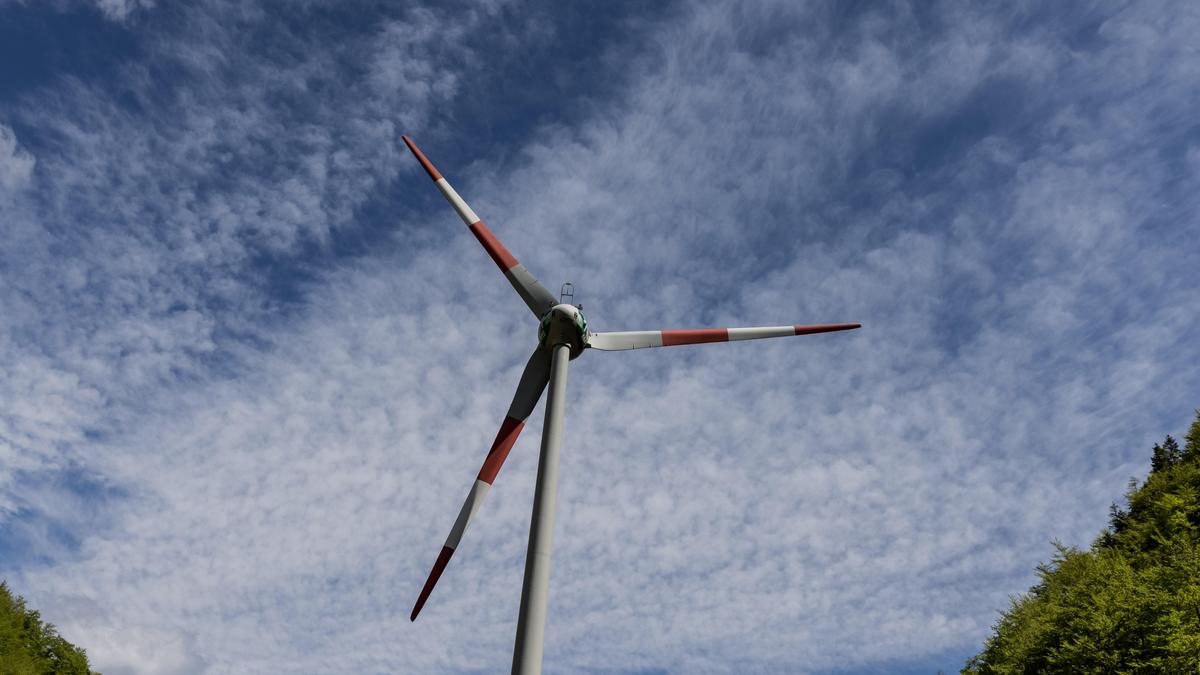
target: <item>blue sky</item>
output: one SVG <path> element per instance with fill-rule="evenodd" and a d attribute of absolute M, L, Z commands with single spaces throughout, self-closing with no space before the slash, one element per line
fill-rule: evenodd
<path fill-rule="evenodd" d="M 1184 430 L 1200 400 L 1200 246 L 1196 241 L 1200 167 L 1200 9 L 1193 3 L 968 6 L 963 3 L 610 3 L 592 9 L 503 2 L 436 4 L 0 0 L 0 504 L 0 573 L 108 673 L 492 672 L 509 664 L 541 422 L 540 406 L 418 622 L 406 617 L 504 412 L 537 331 L 520 302 L 399 142 L 412 136 L 506 244 L 551 289 L 570 279 L 596 330 L 862 321 L 862 331 L 783 340 L 587 355 L 572 364 L 546 655 L 547 671 L 571 673 L 953 672 L 978 648 L 1009 596 L 1027 588 L 1055 540 L 1086 547 L 1161 435 Z"/>

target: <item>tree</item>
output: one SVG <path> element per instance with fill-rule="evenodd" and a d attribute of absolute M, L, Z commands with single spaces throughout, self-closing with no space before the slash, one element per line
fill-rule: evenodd
<path fill-rule="evenodd" d="M 1151 472 L 1154 473 L 1164 470 L 1170 466 L 1170 462 L 1167 456 L 1167 452 L 1161 445 L 1157 443 L 1153 446 L 1151 464 Z"/>
<path fill-rule="evenodd" d="M 1191 425 L 1185 437 L 1185 446 L 1183 454 L 1183 459 L 1194 462 L 1200 461 L 1200 409 L 1197 409 L 1195 419 Z"/>
<path fill-rule="evenodd" d="M 1152 473 L 1167 469 L 1180 461 L 1182 456 L 1182 453 L 1177 442 L 1171 435 L 1167 435 L 1164 441 L 1161 445 L 1155 444 L 1153 448 L 1151 466 Z"/>
<path fill-rule="evenodd" d="M 1200 673 L 1200 460 L 1200 436 L 1200 411 L 1186 438 L 1189 446 L 1182 452 L 1173 437 L 1154 447 L 1151 473 L 1142 485 L 1132 479 L 1126 494 L 1127 510 L 1114 504 L 1110 510 L 1110 524 L 1087 552 L 1058 544 L 1050 562 L 1037 567 L 1039 582 L 1002 613 L 982 651 L 968 661 L 962 673 Z"/>
<path fill-rule="evenodd" d="M 27 608 L 23 598 L 13 595 L 5 582 L 0 582 L 0 675 L 99 675 L 91 671 L 84 650 L 78 648 L 59 635 L 53 625 L 42 621 L 39 612 Z"/>

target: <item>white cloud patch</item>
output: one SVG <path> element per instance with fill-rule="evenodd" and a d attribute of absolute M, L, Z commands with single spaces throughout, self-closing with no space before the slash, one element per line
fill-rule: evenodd
<path fill-rule="evenodd" d="M 94 0 L 95 5 L 107 18 L 119 21 L 123 21 L 138 10 L 149 9 L 155 6 L 155 0 Z"/>
<path fill-rule="evenodd" d="M 86 459 L 85 435 L 115 433 L 145 409 L 154 392 L 179 380 L 202 377 L 211 363 L 234 358 L 228 347 L 260 329 L 260 322 L 278 310 L 252 262 L 263 255 L 303 269 L 296 256 L 307 247 L 328 248 L 333 230 L 355 228 L 350 215 L 398 172 L 398 130 L 426 121 L 429 110 L 454 92 L 441 83 L 415 94 L 376 86 L 370 79 L 342 82 L 335 62 L 342 57 L 369 64 L 378 53 L 415 62 L 407 74 L 415 83 L 423 76 L 442 82 L 437 68 L 419 63 L 445 53 L 438 29 L 420 27 L 445 18 L 423 10 L 392 19 L 336 53 L 310 48 L 300 35 L 284 30 L 264 33 L 263 39 L 300 57 L 284 59 L 234 48 L 240 34 L 272 19 L 239 4 L 240 9 L 200 6 L 179 16 L 180 24 L 150 38 L 151 62 L 124 64 L 120 90 L 71 78 L 39 92 L 10 112 L 57 150 L 36 165 L 47 189 L 15 195 L 6 211 L 0 259 L 11 270 L 4 300 L 8 320 L 3 361 L 13 374 L 3 385 L 8 405 L 0 421 L 11 430 L 4 440 L 13 459 L 0 466 L 0 485 L 15 485 L 4 499 L 6 513 L 38 490 L 37 481 L 16 481 L 19 472 L 55 471 Z M 28 183 L 34 162 L 7 126 L 0 128 L 0 188 L 14 189 Z M 278 101 L 306 95 L 309 87 L 335 93 L 308 109 L 281 106 Z M 160 101 L 154 68 L 170 68 L 174 90 Z M 428 43 L 391 28 L 404 24 Z"/>
<path fill-rule="evenodd" d="M 1073 17 L 1018 31 L 1019 20 L 959 8 L 841 16 L 774 5 L 683 7 L 642 43 L 614 51 L 627 85 L 576 121 L 534 129 L 521 147 L 441 170 L 548 287 L 570 277 L 596 330 L 863 321 L 857 333 L 614 354 L 590 353 L 572 364 L 546 660 L 554 672 L 790 672 L 863 669 L 973 649 L 1056 537 L 1084 546 L 1155 437 L 1184 423 L 1197 396 L 1195 246 L 1177 215 L 1195 213 L 1195 192 L 1164 150 L 1195 103 L 1194 73 L 1177 65 L 1197 22 L 1183 7 L 1165 24 L 1137 6 L 1099 23 L 1082 54 Z M 245 72 L 231 81 L 199 76 L 169 116 L 138 125 L 98 87 L 68 82 L 41 101 L 72 153 L 38 162 L 63 192 L 53 199 L 20 202 L 19 226 L 5 233 L 34 268 L 5 349 L 7 399 L 25 403 L 3 407 L 9 477 L 80 464 L 128 493 L 110 502 L 107 526 L 49 564 L 18 569 L 13 581 L 107 672 L 468 672 L 504 668 L 513 639 L 541 419 L 538 409 L 418 623 L 406 616 L 503 414 L 537 327 L 422 174 L 401 174 L 394 187 L 413 195 L 385 246 L 316 276 L 295 311 L 281 312 L 247 275 L 264 252 L 285 257 L 353 231 L 357 208 L 413 162 L 395 149 L 398 132 L 411 130 L 435 162 L 461 139 L 434 117 L 471 94 L 462 83 L 487 55 L 438 52 L 441 40 L 473 34 L 443 14 L 414 12 L 343 52 L 314 49 L 283 65 L 243 55 L 229 17 L 193 15 L 195 39 L 172 49 L 193 73 Z M 361 65 L 345 106 L 323 93 L 348 54 Z M 53 234 L 94 211 L 100 233 L 77 240 Z M 297 119 L 277 110 L 277 100 L 310 101 L 316 111 Z M 16 511 L 48 493 L 28 489 L 4 508 Z"/>
<path fill-rule="evenodd" d="M 35 158 L 18 144 L 16 136 L 11 127 L 0 123 L 0 190 L 12 191 L 23 188 L 30 182 L 36 162 Z"/>

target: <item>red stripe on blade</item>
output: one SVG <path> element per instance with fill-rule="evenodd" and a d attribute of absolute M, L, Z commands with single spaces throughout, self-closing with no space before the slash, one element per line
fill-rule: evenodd
<path fill-rule="evenodd" d="M 848 324 L 807 325 L 794 325 L 796 335 L 812 334 L 817 333 L 830 332 L 860 328 L 862 324 L 854 323 Z"/>
<path fill-rule="evenodd" d="M 468 227 L 476 237 L 490 256 L 503 271 L 507 271 L 518 264 L 517 260 L 495 236 L 487 227 L 481 219 Z"/>
<path fill-rule="evenodd" d="M 440 173 L 425 156 L 417 146 L 406 136 L 401 136 L 404 142 L 430 176 L 434 182 L 442 178 Z"/>
<path fill-rule="evenodd" d="M 669 346 L 717 342 L 723 342 L 728 341 L 728 328 L 717 328 L 713 329 L 677 330 L 662 330 L 662 346 Z"/>
<path fill-rule="evenodd" d="M 505 417 L 501 427 L 477 478 L 490 485 L 492 484 L 523 427 L 524 421 L 511 417 Z"/>
<path fill-rule="evenodd" d="M 451 557 L 455 549 L 444 546 L 441 551 L 419 596 L 410 616 L 410 621 L 414 621 L 428 598 L 434 586 L 437 582 Z"/>

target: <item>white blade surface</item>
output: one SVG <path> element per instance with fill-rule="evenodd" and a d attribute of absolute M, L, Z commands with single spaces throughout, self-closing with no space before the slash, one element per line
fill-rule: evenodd
<path fill-rule="evenodd" d="M 434 182 L 439 190 L 455 210 L 533 313 L 539 318 L 557 303 L 557 298 L 547 289 L 514 257 L 411 140 L 406 136 L 402 136 L 403 140 Z"/>
<path fill-rule="evenodd" d="M 531 356 L 524 370 L 508 412 L 471 489 L 422 589 L 411 613 L 410 620 L 415 620 L 459 544 L 466 529 L 496 477 L 529 416 L 540 398 L 549 379 L 550 369 L 550 353 L 539 347 Z"/>
<path fill-rule="evenodd" d="M 617 351 L 644 348 L 783 337 L 854 329 L 862 327 L 857 323 L 841 324 L 797 325 L 762 327 L 721 328 L 697 329 L 609 332 L 593 333 L 588 335 L 588 347 L 604 351 Z"/>

